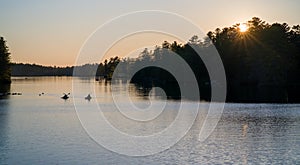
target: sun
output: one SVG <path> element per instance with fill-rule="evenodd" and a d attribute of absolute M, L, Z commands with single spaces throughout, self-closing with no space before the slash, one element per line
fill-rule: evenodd
<path fill-rule="evenodd" d="M 239 28 L 239 31 L 243 33 L 247 31 L 248 30 L 248 26 L 245 24 L 240 24 L 238 28 Z"/>

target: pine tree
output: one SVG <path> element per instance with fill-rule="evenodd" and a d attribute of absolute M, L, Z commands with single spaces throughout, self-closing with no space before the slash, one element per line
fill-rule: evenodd
<path fill-rule="evenodd" d="M 7 45 L 6 47 L 6 42 L 3 37 L 0 37 L 0 83 L 4 84 L 8 84 L 11 83 L 11 76 L 10 59 L 10 55 Z"/>

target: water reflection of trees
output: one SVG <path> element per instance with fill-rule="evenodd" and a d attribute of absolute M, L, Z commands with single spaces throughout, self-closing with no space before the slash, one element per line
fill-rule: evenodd
<path fill-rule="evenodd" d="M 168 99 L 179 99 L 182 97 L 180 93 L 180 89 L 178 84 L 175 78 L 168 72 L 162 69 L 154 67 L 148 67 L 139 71 L 135 74 L 131 80 L 131 83 L 135 84 L 136 90 L 138 93 L 144 95 L 144 96 L 148 96 L 152 88 L 157 87 L 161 88 L 165 93 Z"/>
<path fill-rule="evenodd" d="M 1 84 L 0 87 L 0 99 L 6 98 L 9 96 L 6 94 L 10 92 L 10 84 Z"/>

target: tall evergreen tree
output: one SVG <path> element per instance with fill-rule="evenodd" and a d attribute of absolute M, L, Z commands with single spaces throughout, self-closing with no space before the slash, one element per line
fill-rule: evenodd
<path fill-rule="evenodd" d="M 6 46 L 6 42 L 3 37 L 0 37 L 0 83 L 5 84 L 7 84 L 11 83 L 11 76 L 10 59 L 10 55 L 8 47 Z"/>

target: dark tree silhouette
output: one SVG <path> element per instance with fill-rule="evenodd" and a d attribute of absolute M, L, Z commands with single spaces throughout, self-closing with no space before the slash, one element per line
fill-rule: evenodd
<path fill-rule="evenodd" d="M 246 32 L 240 31 L 239 24 L 228 27 L 222 29 L 218 28 L 213 32 L 208 32 L 207 38 L 199 39 L 198 36 L 192 36 L 188 43 L 180 45 L 175 42 L 171 43 L 164 41 L 160 47 L 158 46 L 151 53 L 147 50 L 143 51 L 138 59 L 131 59 L 131 66 L 127 67 L 134 70 L 135 66 L 139 65 L 139 61 L 147 60 L 150 61 L 157 61 L 161 60 L 172 51 L 182 57 L 190 66 L 194 72 L 198 82 L 201 94 L 201 99 L 209 100 L 210 96 L 210 79 L 204 64 L 194 50 L 196 49 L 200 52 L 209 55 L 211 47 L 215 46 L 219 53 L 224 64 L 228 86 L 227 101 L 234 102 L 300 102 L 300 26 L 298 25 L 291 27 L 285 23 L 277 23 L 269 24 L 257 17 L 254 17 L 245 24 L 249 27 Z M 136 73 L 132 82 L 143 85 L 163 86 L 160 84 L 167 84 L 165 87 L 172 85 L 172 77 L 158 68 L 148 68 Z"/>
<path fill-rule="evenodd" d="M 228 100 L 232 101 L 253 102 L 299 102 L 300 97 L 295 94 L 295 92 L 299 92 L 300 87 L 299 74 L 299 57 L 300 53 L 299 48 L 299 27 L 290 28 L 286 23 L 281 24 L 277 23 L 269 24 L 259 18 L 255 17 L 247 22 L 248 30 L 244 33 L 240 32 L 237 25 L 230 27 L 221 29 L 216 29 L 215 32 L 209 32 L 208 35 L 219 52 L 223 61 L 225 67 L 228 83 Z"/>
<path fill-rule="evenodd" d="M 10 60 L 10 55 L 9 50 L 6 44 L 6 42 L 3 37 L 0 37 L 0 83 L 5 84 L 10 84 L 11 82 L 11 77 Z"/>

